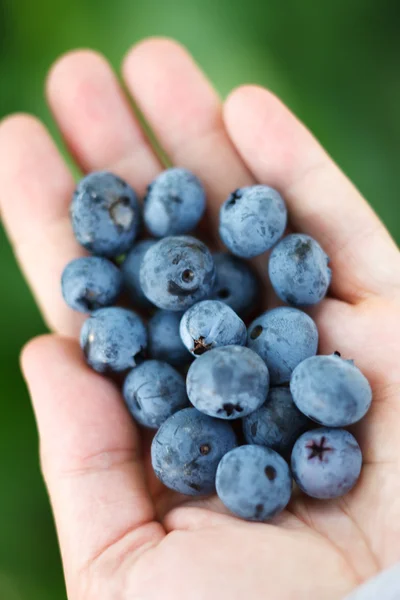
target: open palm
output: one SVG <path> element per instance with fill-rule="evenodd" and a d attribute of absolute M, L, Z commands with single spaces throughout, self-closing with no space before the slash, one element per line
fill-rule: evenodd
<path fill-rule="evenodd" d="M 123 74 L 129 91 L 173 163 L 193 169 L 207 187 L 209 231 L 215 231 L 219 206 L 232 189 L 258 181 L 279 188 L 288 203 L 292 229 L 313 235 L 330 256 L 333 275 L 331 294 L 313 313 L 320 331 L 320 353 L 340 351 L 345 358 L 353 358 L 373 385 L 374 399 L 370 414 L 354 431 L 364 451 L 365 464 L 360 482 L 352 493 L 338 501 L 320 502 L 296 495 L 286 511 L 270 524 L 245 523 L 227 514 L 216 498 L 189 502 L 163 489 L 151 476 L 143 440 L 129 417 L 116 387 L 86 367 L 76 339 L 82 319 L 64 306 L 59 289 L 60 274 L 66 263 L 83 252 L 74 241 L 67 211 L 74 186 L 73 178 L 44 127 L 32 117 L 17 114 L 3 121 L 0 127 L 0 197 L 3 217 L 19 259 L 50 327 L 56 333 L 34 340 L 25 348 L 22 359 L 40 430 L 42 464 L 56 519 L 70 600 L 234 600 L 268 598 L 272 600 L 340 599 L 365 579 L 400 559 L 400 368 L 400 260 L 398 250 L 373 211 L 308 132 L 282 104 L 266 90 L 248 86 L 234 91 L 223 107 L 212 88 L 182 47 L 168 40 L 148 40 L 135 47 L 124 61 Z M 140 192 L 163 167 L 105 59 L 90 51 L 76 51 L 57 61 L 48 78 L 48 100 L 72 155 L 83 172 L 107 168 L 121 175 Z M 259 271 L 266 280 L 266 258 L 258 261 Z"/>

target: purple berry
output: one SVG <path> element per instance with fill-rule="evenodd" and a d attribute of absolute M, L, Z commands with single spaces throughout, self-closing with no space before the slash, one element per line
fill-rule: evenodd
<path fill-rule="evenodd" d="M 290 384 L 291 393 L 294 401 L 300 411 L 318 424 L 330 427 L 343 427 L 353 424 L 365 416 L 371 404 L 372 398 L 372 392 L 368 381 L 352 361 L 345 360 L 336 354 L 326 356 L 316 356 L 308 358 L 298 365 L 293 372 Z"/>
<path fill-rule="evenodd" d="M 140 271 L 140 281 L 143 292 L 150 301 L 158 307 L 166 310 L 183 311 L 199 301 L 209 296 L 213 289 L 215 281 L 215 266 L 211 254 L 204 243 L 190 236 L 165 237 L 147 251 L 144 257 Z"/>
<path fill-rule="evenodd" d="M 152 464 L 155 473 L 165 486 L 183 494 L 192 495 L 204 495 L 213 493 L 215 489 L 215 478 L 218 465 L 224 455 L 236 446 L 236 436 L 230 424 L 210 417 L 201 413 L 193 408 L 187 408 L 176 413 L 164 422 L 154 438 L 151 449 Z"/>
<path fill-rule="evenodd" d="M 188 406 L 185 382 L 181 374 L 167 363 L 155 360 L 148 360 L 133 369 L 127 376 L 124 383 L 123 392 L 124 398 L 130 412 L 137 422 L 146 427 L 156 429 L 174 413 Z"/>
<path fill-rule="evenodd" d="M 110 172 L 94 172 L 83 178 L 79 183 L 76 189 L 71 206 L 71 217 L 74 233 L 78 242 L 89 251 L 97 255 L 109 257 L 114 257 L 124 254 L 132 245 L 139 231 L 141 221 L 140 208 L 136 193 L 125 181 Z"/>
<path fill-rule="evenodd" d="M 61 282 L 63 298 L 72 309 L 85 313 L 89 313 L 100 308 L 112 305 L 117 299 L 122 289 L 122 276 L 120 270 L 111 262 L 104 258 L 91 256 L 89 257 L 83 257 L 72 260 L 66 267 L 63 272 Z"/>
<path fill-rule="evenodd" d="M 236 515 L 247 520 L 262 521 L 270 519 L 282 511 L 287 505 L 291 497 L 292 485 L 292 480 L 287 463 L 281 456 L 271 449 L 255 445 L 248 445 L 233 449 L 224 456 L 218 467 L 216 478 L 216 487 L 218 496 L 226 507 Z"/>
<path fill-rule="evenodd" d="M 291 466 L 293 475 L 299 487 L 309 496 L 321 499 L 332 499 L 345 495 L 354 487 L 360 475 L 362 464 L 362 456 L 360 448 L 354 437 L 347 430 L 337 429 L 320 428 L 305 433 L 298 439 L 292 451 Z"/>
<path fill-rule="evenodd" d="M 219 231 L 221 239 L 227 247 L 234 255 L 245 258 L 255 257 L 270 249 L 282 236 L 286 227 L 287 217 L 286 205 L 278 192 L 269 186 L 263 185 L 254 185 L 235 190 L 220 208 L 220 224 Z"/>
<path fill-rule="evenodd" d="M 328 266 L 329 258 L 318 243 L 312 237 L 302 234 L 293 234 L 287 236 L 278 243 L 272 251 L 269 261 L 269 274 L 272 286 L 280 299 L 294 306 L 302 306 L 318 304 L 325 296 L 331 280 L 331 270 Z"/>
<path fill-rule="evenodd" d="M 244 417 L 260 407 L 266 399 L 269 386 L 269 376 L 267 367 L 261 358 L 248 348 L 240 346 L 226 346 L 211 350 L 198 358 L 190 367 L 187 378 L 187 386 L 188 396 L 193 405 L 202 412 L 211 416 L 223 419 L 235 419 Z"/>
<path fill-rule="evenodd" d="M 197 357 L 214 348 L 231 345 L 245 345 L 247 340 L 247 332 L 245 324 L 231 308 L 222 302 L 214 300 L 205 300 L 194 305 L 185 312 L 180 323 L 180 332 L 181 338 L 187 349 L 191 352 L 193 356 Z"/>
<path fill-rule="evenodd" d="M 174 235 L 186 234 L 196 227 L 204 212 L 206 199 L 205 192 L 201 183 L 195 175 L 186 169 L 182 168 L 170 168 L 158 175 L 149 186 L 144 202 L 144 220 L 147 228 L 154 237 L 162 237 Z"/>

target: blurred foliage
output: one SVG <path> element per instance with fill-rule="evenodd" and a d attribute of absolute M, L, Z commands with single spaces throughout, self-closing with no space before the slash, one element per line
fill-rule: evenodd
<path fill-rule="evenodd" d="M 41 117 L 60 141 L 45 104 L 42 90 L 47 68 L 58 55 L 72 48 L 90 46 L 103 52 L 116 68 L 129 45 L 148 35 L 170 35 L 186 44 L 224 97 L 233 86 L 252 81 L 270 87 L 304 120 L 370 201 L 399 242 L 400 236 L 398 167 L 400 160 L 400 39 L 398 33 L 400 6 L 395 0 L 342 0 L 319 2 L 312 0 L 249 0 L 240 3 L 233 0 L 116 0 L 112 2 L 103 0 L 0 0 L 0 117 L 14 111 L 29 111 Z M 18 355 L 23 344 L 31 337 L 44 331 L 44 325 L 14 260 L 4 234 L 0 229 L 0 265 L 2 280 L 0 300 L 0 372 L 2 408 L 0 423 L 0 469 L 2 480 L 0 499 L 0 597 L 6 600 L 57 600 L 65 597 L 54 529 L 38 465 L 36 431 L 28 397 L 18 368 Z"/>

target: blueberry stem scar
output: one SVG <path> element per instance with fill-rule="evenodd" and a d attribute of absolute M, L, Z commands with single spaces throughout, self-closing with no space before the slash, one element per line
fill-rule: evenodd
<path fill-rule="evenodd" d="M 277 473 L 275 468 L 269 465 L 265 468 L 265 474 L 267 478 L 271 481 L 275 480 Z"/>
<path fill-rule="evenodd" d="M 225 412 L 228 417 L 232 416 L 235 412 L 239 413 L 243 412 L 243 408 L 238 404 L 234 405 L 233 403 L 225 403 L 222 409 L 218 409 L 217 413 L 221 413 Z"/>
<path fill-rule="evenodd" d="M 236 189 L 231 195 L 228 201 L 227 205 L 230 207 L 235 205 L 237 198 L 238 200 L 241 196 L 242 195 L 240 189 Z"/>
<path fill-rule="evenodd" d="M 199 356 L 203 354 L 212 348 L 212 344 L 206 344 L 205 342 L 205 338 L 201 335 L 198 339 L 194 340 L 193 350 L 192 350 L 195 355 Z"/>
<path fill-rule="evenodd" d="M 325 446 L 326 440 L 325 436 L 322 436 L 318 444 L 317 440 L 313 440 L 307 444 L 306 448 L 307 447 L 310 451 L 308 458 L 310 460 L 314 458 L 318 458 L 321 462 L 324 458 L 325 453 L 328 452 L 333 451 L 333 448 Z"/>
<path fill-rule="evenodd" d="M 263 330 L 263 327 L 260 325 L 256 325 L 258 326 L 255 326 L 250 335 L 251 339 L 253 340 L 258 338 L 261 334 Z"/>
<path fill-rule="evenodd" d="M 185 283 L 189 283 L 193 280 L 194 276 L 194 274 L 192 270 L 190 269 L 185 269 L 182 274 L 182 279 Z"/>

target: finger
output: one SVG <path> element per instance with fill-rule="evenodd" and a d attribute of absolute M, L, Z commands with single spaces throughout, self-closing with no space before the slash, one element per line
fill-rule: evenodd
<path fill-rule="evenodd" d="M 68 207 L 74 188 L 74 181 L 56 147 L 42 124 L 32 117 L 23 115 L 17 115 L 8 118 L 0 124 L 0 205 L 2 216 L 16 254 L 46 320 L 50 327 L 67 335 L 72 335 L 78 332 L 82 321 L 82 316 L 75 313 L 66 306 L 61 296 L 60 281 L 62 271 L 69 260 L 80 255 L 83 251 L 74 240 L 68 216 Z"/>
<path fill-rule="evenodd" d="M 241 527 L 246 524 L 227 509 L 217 497 L 213 497 L 209 499 L 199 500 L 189 500 L 184 506 L 172 509 L 165 517 L 163 523 L 168 533 L 175 530 L 198 531 L 205 529 L 222 527 L 225 525 L 229 527 Z M 295 529 L 299 530 L 304 529 L 305 525 L 297 519 L 289 512 L 286 510 L 262 525 L 265 527 L 284 527 L 287 529 Z M 260 527 L 260 523 L 252 525 L 254 527 Z"/>
<path fill-rule="evenodd" d="M 146 186 L 161 168 L 160 163 L 150 146 L 110 66 L 103 56 L 89 50 L 82 50 L 68 53 L 56 62 L 49 74 L 47 85 L 48 100 L 56 120 L 69 148 L 84 171 L 110 169 L 126 179 L 142 195 Z"/>
<path fill-rule="evenodd" d="M 115 570 L 127 553 L 131 555 L 160 540 L 164 534 L 161 524 L 153 522 L 154 510 L 144 479 L 138 434 L 114 385 L 85 366 L 76 342 L 50 336 L 35 339 L 26 347 L 22 357 L 22 365 L 34 405 L 40 436 L 42 466 L 55 516 L 68 583 L 71 590 L 84 583 L 76 580 L 77 573 L 86 580 L 101 562 L 104 571 L 111 562 Z M 71 597 L 79 597 L 71 592 Z"/>
<path fill-rule="evenodd" d="M 4 121 L 0 128 L 0 178 L 2 193 L 0 199 L 3 216 L 10 236 L 14 242 L 15 250 L 50 327 L 65 335 L 77 335 L 83 318 L 64 305 L 59 286 L 62 270 L 69 261 L 83 253 L 73 238 L 68 215 L 68 210 L 74 187 L 73 179 L 43 126 L 30 116 L 15 116 Z M 84 168 L 93 169 L 110 168 L 126 178 L 141 192 L 160 166 L 132 115 L 111 71 L 104 59 L 90 52 L 68 54 L 55 65 L 49 78 L 49 93 L 62 126 L 68 131 L 68 142 L 81 161 Z"/>
<path fill-rule="evenodd" d="M 209 196 L 208 213 L 216 225 L 219 206 L 234 188 L 253 183 L 253 179 L 228 138 L 222 121 L 220 100 L 208 81 L 187 52 L 178 43 L 165 39 L 151 39 L 143 42 L 133 48 L 126 57 L 123 67 L 124 76 L 128 89 L 173 163 L 190 169 L 198 175 L 204 183 Z"/>
<path fill-rule="evenodd" d="M 291 223 L 294 228 L 314 236 L 322 245 L 331 258 L 333 270 L 332 288 L 335 294 L 346 300 L 355 301 L 370 294 L 392 293 L 400 284 L 400 269 L 399 252 L 383 225 L 370 207 L 308 131 L 275 96 L 263 89 L 249 86 L 235 91 L 226 102 L 224 116 L 226 127 L 239 153 L 255 177 L 260 181 L 276 187 L 282 192 L 288 204 Z"/>

